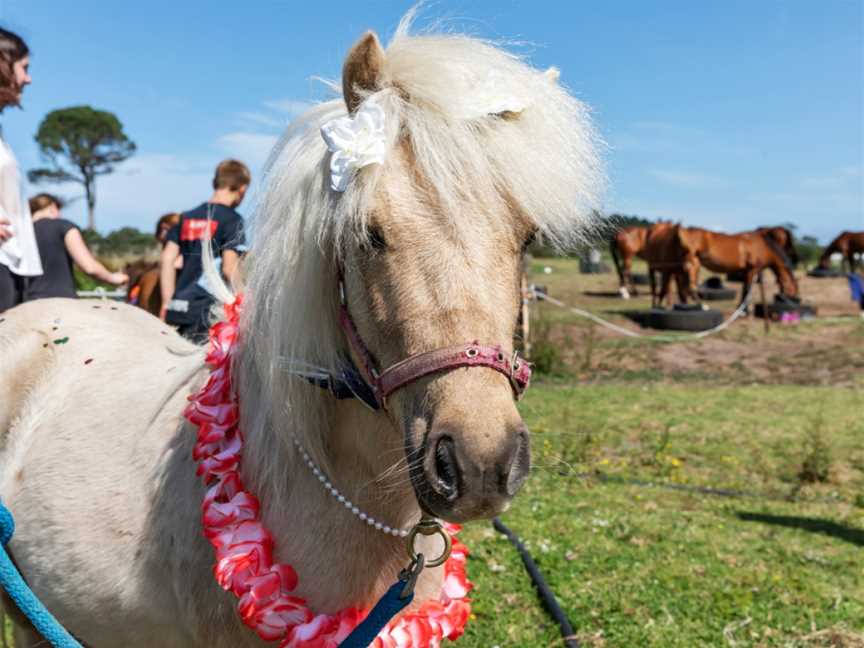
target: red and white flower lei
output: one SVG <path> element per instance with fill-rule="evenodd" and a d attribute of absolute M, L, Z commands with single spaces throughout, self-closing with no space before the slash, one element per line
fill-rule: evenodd
<path fill-rule="evenodd" d="M 351 607 L 332 614 L 314 614 L 303 599 L 292 595 L 299 581 L 292 566 L 273 562 L 273 536 L 259 518 L 259 501 L 244 486 L 240 474 L 243 435 L 239 427 L 239 405 L 232 386 L 230 366 L 237 339 L 242 296 L 238 296 L 233 303 L 225 306 L 226 321 L 215 324 L 210 331 L 210 349 L 205 361 L 211 366 L 209 381 L 197 394 L 190 396 L 184 416 L 199 429 L 192 457 L 198 462 L 197 473 L 209 487 L 202 505 L 204 533 L 216 551 L 215 575 L 219 584 L 239 597 L 238 611 L 243 621 L 265 641 L 279 641 L 279 648 L 335 648 L 365 617 L 370 610 Z M 444 567 L 444 583 L 439 599 L 425 602 L 418 609 L 404 614 L 389 623 L 371 644 L 375 648 L 414 648 L 437 647 L 443 639 L 455 640 L 462 634 L 470 613 L 470 600 L 466 597 L 473 586 L 467 579 L 465 566 L 468 549 L 454 537 L 452 552 Z M 453 536 L 460 528 L 452 524 L 448 530 Z"/>

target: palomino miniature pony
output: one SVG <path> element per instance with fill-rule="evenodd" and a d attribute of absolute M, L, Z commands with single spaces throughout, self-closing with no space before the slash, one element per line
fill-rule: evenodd
<path fill-rule="evenodd" d="M 773 240 L 754 232 L 748 232 L 732 235 L 714 232 L 698 228 L 679 227 L 677 234 L 683 254 L 683 266 L 691 285 L 696 285 L 700 264 L 715 272 L 727 273 L 732 272 L 743 272 L 745 279 L 739 304 L 743 303 L 749 293 L 755 279 L 765 267 L 771 269 L 777 278 L 780 285 L 781 293 L 789 297 L 798 297 L 798 287 L 789 260 L 781 249 Z"/>
<path fill-rule="evenodd" d="M 490 517 L 504 510 L 529 472 L 528 434 L 513 400 L 525 385 L 519 362 L 511 357 L 523 247 L 536 231 L 554 242 L 572 243 L 594 209 L 602 174 L 586 109 L 551 78 L 487 43 L 459 35 L 410 36 L 404 23 L 385 52 L 373 34 L 365 35 L 346 57 L 342 99 L 314 108 L 289 129 L 270 157 L 241 302 L 231 304 L 211 352 L 213 374 L 187 416 L 207 419 L 198 429 L 182 419 L 188 398 L 208 379 L 203 353 L 139 308 L 69 300 L 40 300 L 13 309 L 0 318 L 0 496 L 17 518 L 10 551 L 33 590 L 68 629 L 89 647 L 234 648 L 248 646 L 334 646 L 388 587 L 407 562 L 404 534 L 425 512 L 453 522 Z M 444 566 L 421 572 L 412 609 L 377 638 L 377 646 L 432 646 L 459 635 L 467 618 L 466 585 Z M 340 400 L 295 367 L 312 367 L 330 377 L 342 375 L 352 362 L 374 388 L 373 410 L 357 399 Z M 19 626 L 16 648 L 35 646 L 40 642 Z M 225 477 L 209 491 L 195 473 Z M 417 549 L 436 556 L 435 538 L 423 538 Z M 385 390 L 385 373 L 400 384 Z"/>
<path fill-rule="evenodd" d="M 819 262 L 818 267 L 825 269 L 829 267 L 831 256 L 836 253 L 840 253 L 843 257 L 842 264 L 848 265 L 848 272 L 855 272 L 856 265 L 855 254 L 860 254 L 864 259 L 864 231 L 860 232 L 844 231 L 839 235 L 826 247 L 821 256 Z"/>

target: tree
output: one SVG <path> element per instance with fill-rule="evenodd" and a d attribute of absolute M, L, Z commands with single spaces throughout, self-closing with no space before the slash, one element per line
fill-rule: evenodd
<path fill-rule="evenodd" d="M 816 237 L 809 235 L 803 235 L 796 243 L 796 248 L 800 261 L 807 267 L 817 262 L 822 253 L 822 249 Z"/>
<path fill-rule="evenodd" d="M 635 215 L 627 215 L 616 213 L 605 215 L 602 217 L 616 229 L 633 226 L 637 226 L 648 227 L 654 224 L 654 221 Z"/>
<path fill-rule="evenodd" d="M 32 169 L 28 173 L 29 180 L 34 183 L 49 182 L 57 183 L 74 182 L 83 185 L 88 207 L 88 229 L 95 229 L 94 213 L 96 200 L 95 184 L 97 176 L 111 173 L 116 165 L 130 157 L 135 152 L 136 146 L 123 131 L 123 125 L 113 113 L 94 109 L 89 106 L 78 106 L 53 111 L 46 115 L 39 127 L 35 139 L 39 147 L 42 159 L 49 165 L 45 168 Z"/>

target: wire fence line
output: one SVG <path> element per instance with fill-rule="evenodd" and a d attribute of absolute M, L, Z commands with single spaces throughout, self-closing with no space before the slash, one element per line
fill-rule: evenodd
<path fill-rule="evenodd" d="M 588 319 L 608 329 L 625 336 L 638 339 L 673 342 L 700 339 L 724 330 L 745 313 L 749 304 L 752 288 L 738 307 L 728 318 L 716 326 L 706 330 L 694 333 L 675 335 L 647 335 L 626 328 L 604 319 L 586 310 L 568 305 L 532 287 L 532 292 L 536 298 L 547 302 L 581 317 Z"/>

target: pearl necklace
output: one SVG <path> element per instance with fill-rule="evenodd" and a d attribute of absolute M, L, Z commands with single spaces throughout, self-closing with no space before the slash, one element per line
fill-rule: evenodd
<path fill-rule="evenodd" d="M 376 520 L 374 517 L 362 511 L 339 491 L 330 481 L 325 474 L 315 463 L 297 439 L 292 434 L 292 440 L 302 457 L 314 476 L 317 477 L 327 491 L 341 504 L 354 515 L 376 529 L 386 534 L 396 537 L 407 538 L 411 529 L 398 528 L 392 527 Z"/>

